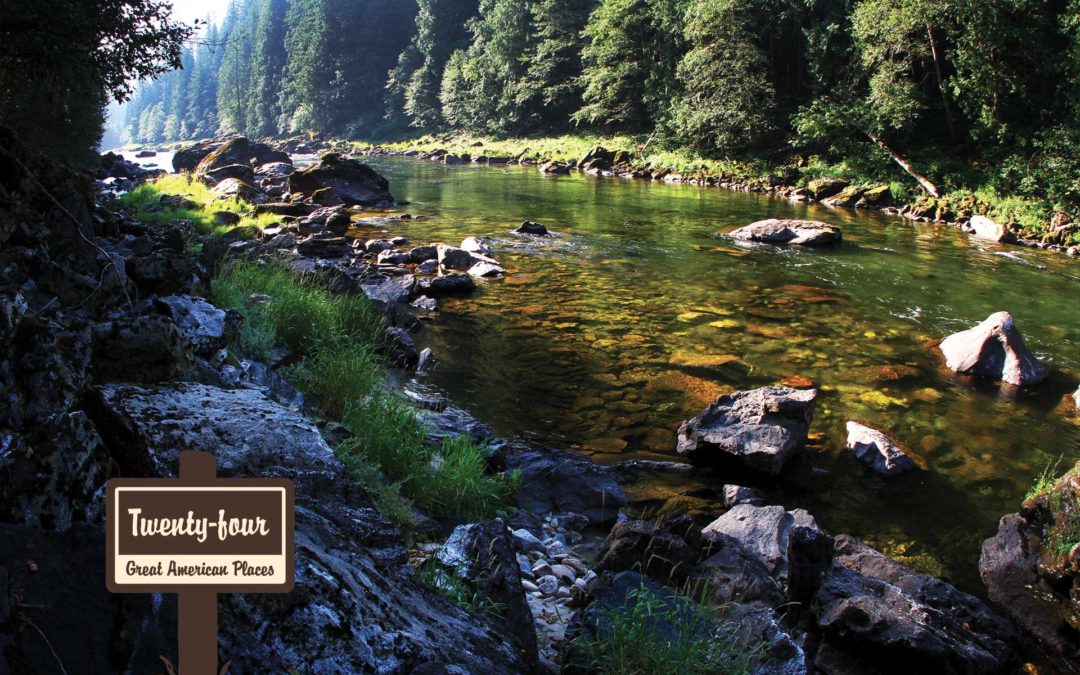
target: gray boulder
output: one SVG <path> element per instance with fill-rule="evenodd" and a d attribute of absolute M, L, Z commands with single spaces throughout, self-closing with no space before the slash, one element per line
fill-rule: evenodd
<path fill-rule="evenodd" d="M 678 430 L 677 451 L 694 459 L 715 462 L 723 460 L 734 460 L 747 467 L 769 475 L 779 474 L 787 460 L 796 454 L 807 438 L 817 392 L 812 389 L 797 389 L 782 387 L 764 387 L 721 396 L 700 415 L 683 423 Z"/>
<path fill-rule="evenodd" d="M 192 347 L 195 354 L 206 357 L 228 347 L 235 342 L 238 337 L 242 316 L 234 311 L 227 312 L 219 309 L 202 298 L 187 296 L 167 296 L 156 300 L 156 304 L 160 311 L 170 318 L 180 332 Z"/>
<path fill-rule="evenodd" d="M 191 345 L 169 316 L 146 315 L 95 324 L 92 330 L 92 356 L 93 369 L 98 381 L 153 382 L 170 379 L 190 372 L 194 364 Z"/>
<path fill-rule="evenodd" d="M 801 509 L 786 511 L 781 505 L 760 506 L 744 503 L 735 506 L 701 530 L 704 540 L 713 541 L 725 536 L 735 540 L 762 563 L 773 577 L 780 581 L 787 580 L 789 557 L 789 536 L 793 527 L 819 529 L 812 515 Z"/>
<path fill-rule="evenodd" d="M 753 223 L 730 232 L 728 236 L 738 240 L 776 244 L 787 244 L 813 246 L 837 243 L 841 241 L 842 235 L 838 227 L 819 221 L 780 219 L 768 219 Z"/>
<path fill-rule="evenodd" d="M 437 248 L 438 260 L 442 271 L 463 271 L 474 277 L 497 276 L 503 274 L 503 269 L 497 261 L 485 255 L 468 251 L 462 248 L 439 244 Z"/>
<path fill-rule="evenodd" d="M 1010 313 L 1004 311 L 993 314 L 975 327 L 949 336 L 939 344 L 946 361 L 946 367 L 954 371 L 999 380 L 1018 387 L 1036 384 L 1049 377 L 1049 370 L 1027 347 Z"/>
<path fill-rule="evenodd" d="M 1013 673 L 1020 662 L 1013 648 L 1017 635 L 1012 625 L 994 613 L 979 599 L 959 591 L 940 579 L 915 572 L 845 534 L 835 538 L 836 557 L 813 601 L 813 610 L 827 653 L 833 650 L 843 653 L 856 672 L 866 672 L 870 669 L 887 673 L 925 672 L 972 675 Z"/>
<path fill-rule="evenodd" d="M 887 477 L 894 477 L 914 471 L 918 468 L 904 447 L 897 441 L 885 433 L 855 421 L 847 421 L 846 428 L 848 434 L 846 444 L 856 457 L 880 475 Z"/>

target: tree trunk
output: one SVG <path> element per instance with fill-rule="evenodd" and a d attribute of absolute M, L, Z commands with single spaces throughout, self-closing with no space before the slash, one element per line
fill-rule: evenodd
<path fill-rule="evenodd" d="M 927 23 L 926 28 L 928 33 L 929 41 L 935 72 L 937 86 L 943 105 L 947 124 L 951 138 L 956 139 L 956 132 L 951 107 L 943 86 L 943 80 L 941 64 L 936 42 L 931 24 Z"/>
<path fill-rule="evenodd" d="M 907 161 L 893 150 L 880 138 L 870 132 L 866 132 L 867 136 L 889 154 L 894 161 L 919 183 L 923 190 L 936 199 L 940 197 L 939 189 L 924 176 L 915 171 Z"/>

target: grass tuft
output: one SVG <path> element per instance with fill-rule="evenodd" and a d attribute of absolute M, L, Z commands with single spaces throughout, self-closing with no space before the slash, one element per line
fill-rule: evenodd
<path fill-rule="evenodd" d="M 144 183 L 119 197 L 119 203 L 133 211 L 135 217 L 142 222 L 164 224 L 176 220 L 188 220 L 194 223 L 202 234 L 221 235 L 236 227 L 256 227 L 261 230 L 278 223 L 277 215 L 269 214 L 249 215 L 253 208 L 251 204 L 237 198 L 223 199 L 204 183 L 188 174 L 162 176 L 150 182 Z M 161 203 L 162 196 L 179 196 L 190 200 L 196 204 L 195 208 L 182 208 L 164 207 Z M 214 220 L 214 212 L 225 211 L 242 216 L 238 225 L 221 225 Z"/>
<path fill-rule="evenodd" d="M 275 343 L 285 343 L 301 358 L 286 374 L 328 416 L 340 420 L 354 435 L 335 450 L 357 480 L 364 484 L 382 513 L 406 529 L 412 525 L 412 504 L 428 514 L 479 519 L 489 517 L 510 504 L 516 485 L 516 478 L 488 475 L 486 449 L 463 437 L 444 440 L 440 446 L 432 446 L 425 427 L 411 403 L 385 387 L 386 369 L 378 348 L 382 323 L 379 314 L 364 296 L 334 296 L 315 279 L 300 278 L 279 264 L 242 261 L 227 266 L 213 281 L 213 294 L 216 305 L 239 310 L 245 317 L 239 344 L 249 355 L 266 354 Z M 248 303 L 251 294 L 269 295 L 269 301 Z"/>

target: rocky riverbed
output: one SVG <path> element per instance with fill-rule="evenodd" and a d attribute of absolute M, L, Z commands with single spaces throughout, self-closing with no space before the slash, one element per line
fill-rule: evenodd
<path fill-rule="evenodd" d="M 678 517 L 646 520 L 627 510 L 626 492 L 642 472 L 686 472 L 685 465 L 631 461 L 602 466 L 581 454 L 500 438 L 459 409 L 415 393 L 434 436 L 466 433 L 493 448 L 492 471 L 518 473 L 517 508 L 492 521 L 435 526 L 410 550 L 398 529 L 380 515 L 331 450 L 341 429 L 320 419 L 273 366 L 247 358 L 236 345 L 240 317 L 205 302 L 211 273 L 230 256 L 281 260 L 299 275 L 316 275 L 338 294 L 365 294 L 385 313 L 385 354 L 402 369 L 422 368 L 427 359 L 410 336 L 433 306 L 505 274 L 498 253 L 481 240 L 405 242 L 394 230 L 401 213 L 378 216 L 386 235 L 364 241 L 350 235 L 354 209 L 393 205 L 392 186 L 366 165 L 335 154 L 299 174 L 275 149 L 235 140 L 177 158 L 222 194 L 241 195 L 281 218 L 280 228 L 208 238 L 181 222 L 147 226 L 100 204 L 89 179 L 57 167 L 0 131 L 0 271 L 0 373 L 6 394 L 0 412 L 0 526 L 5 530 L 0 558 L 0 646 L 14 672 L 141 672 L 160 667 L 157 656 L 175 654 L 174 603 L 169 596 L 110 596 L 103 587 L 102 486 L 110 476 L 172 476 L 181 448 L 215 452 L 222 476 L 290 476 L 297 484 L 297 588 L 287 596 L 226 595 L 220 614 L 222 656 L 236 673 L 295 668 L 303 672 L 589 672 L 587 646 L 610 638 L 616 618 L 647 597 L 670 608 L 669 618 L 702 610 L 686 598 L 706 593 L 708 605 L 725 608 L 692 625 L 725 649 L 717 668 L 741 666 L 755 673 L 869 672 L 1011 673 L 1040 653 L 1039 644 L 986 602 L 887 558 L 852 537 L 825 533 L 808 511 L 771 504 L 744 486 L 727 485 L 723 504 Z M 815 396 L 812 389 L 766 387 L 719 398 L 680 431 L 679 447 L 700 461 L 724 460 L 769 475 L 803 450 L 813 419 Z M 673 636 L 686 624 L 672 619 L 653 628 Z M 470 603 L 454 603 L 446 590 L 467 588 Z M 1023 630 L 1040 634 L 1012 607 Z"/>

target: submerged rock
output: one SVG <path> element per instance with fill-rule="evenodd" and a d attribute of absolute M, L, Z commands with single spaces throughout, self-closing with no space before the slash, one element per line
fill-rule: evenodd
<path fill-rule="evenodd" d="M 694 459 L 709 462 L 734 460 L 749 468 L 771 475 L 779 474 L 787 460 L 794 456 L 806 440 L 813 414 L 816 390 L 779 387 L 764 387 L 721 396 L 700 415 L 685 422 L 679 427 L 677 451 Z"/>
<path fill-rule="evenodd" d="M 847 433 L 847 448 L 852 450 L 856 457 L 876 472 L 886 477 L 895 477 L 916 470 L 917 466 L 900 443 L 885 433 L 855 421 L 848 421 L 846 425 Z"/>
<path fill-rule="evenodd" d="M 737 229 L 729 233 L 730 237 L 741 240 L 774 244 L 788 244 L 812 246 L 830 244 L 841 241 L 842 235 L 838 227 L 819 221 L 776 219 L 766 219 Z"/>
<path fill-rule="evenodd" d="M 390 193 L 387 179 L 366 164 L 332 153 L 323 156 L 320 162 L 304 170 L 292 173 L 289 177 L 289 191 L 311 198 L 319 191 L 317 203 L 328 205 L 344 204 L 348 206 L 357 205 L 372 206 L 392 203 L 393 199 Z"/>
<path fill-rule="evenodd" d="M 1015 386 L 1026 386 L 1036 384 L 1049 376 L 1049 370 L 1027 347 L 1010 313 L 1003 311 L 992 314 L 976 327 L 949 336 L 940 343 L 940 348 L 946 360 L 946 366 L 953 371 L 999 380 Z"/>

